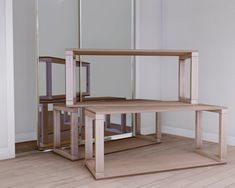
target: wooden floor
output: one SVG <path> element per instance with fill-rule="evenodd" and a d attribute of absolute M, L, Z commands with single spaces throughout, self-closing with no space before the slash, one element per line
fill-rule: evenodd
<path fill-rule="evenodd" d="M 24 188 L 31 187 L 74 187 L 87 187 L 118 188 L 127 187 L 129 188 L 142 187 L 146 188 L 165 187 L 175 188 L 180 187 L 191 188 L 209 187 L 213 188 L 230 187 L 235 187 L 235 147 L 228 147 L 228 164 L 224 165 L 176 171 L 129 177 L 95 181 L 84 165 L 83 161 L 72 162 L 50 152 L 46 153 L 38 152 L 32 152 L 19 155 L 16 159 L 3 161 L 0 161 L 0 188 L 11 187 L 20 187 Z M 193 147 L 193 140 L 185 138 L 167 135 L 163 135 L 163 140 L 166 145 L 167 151 L 179 146 L 187 148 L 188 147 Z M 206 146 L 213 150 L 215 149 L 215 145 L 211 143 L 206 143 Z M 148 146 L 151 150 L 160 146 L 161 145 L 155 145 L 153 146 Z"/>

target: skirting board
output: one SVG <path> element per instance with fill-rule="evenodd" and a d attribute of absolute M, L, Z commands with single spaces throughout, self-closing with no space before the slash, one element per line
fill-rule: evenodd
<path fill-rule="evenodd" d="M 179 136 L 191 138 L 195 138 L 195 132 L 192 130 L 184 129 L 175 127 L 167 126 L 162 126 L 162 133 L 170 134 Z M 207 141 L 212 142 L 218 143 L 218 135 L 213 133 L 203 132 L 203 140 Z M 229 136 L 228 135 L 227 140 L 228 145 L 235 146 L 235 137 L 233 136 Z"/>
<path fill-rule="evenodd" d="M 15 143 L 25 142 L 29 141 L 33 141 L 37 140 L 37 132 L 30 132 L 28 133 L 16 133 L 16 138 Z"/>
<path fill-rule="evenodd" d="M 195 138 L 194 137 L 195 134 L 193 130 L 184 129 L 171 126 L 162 126 L 162 133 L 170 134 L 180 136 L 191 138 Z M 37 140 L 37 134 L 36 132 L 32 132 L 30 133 L 20 133 L 16 134 L 16 143 L 22 142 L 31 141 Z M 205 141 L 216 142 L 218 141 L 218 137 L 217 134 L 212 133 L 208 133 L 204 132 L 203 134 L 203 138 Z M 228 144 L 228 145 L 235 146 L 235 137 L 233 136 L 228 136 L 227 140 Z M 154 132 L 154 130 L 145 128 L 147 127 L 142 127 L 144 128 L 140 131 L 144 134 L 153 134 Z"/>

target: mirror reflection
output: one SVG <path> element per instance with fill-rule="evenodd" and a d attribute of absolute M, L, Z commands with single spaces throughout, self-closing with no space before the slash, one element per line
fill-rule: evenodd
<path fill-rule="evenodd" d="M 65 103 L 65 48 L 83 48 L 116 49 L 131 49 L 132 45 L 132 25 L 131 0 L 98 0 L 100 1 L 89 0 L 81 1 L 81 5 L 77 0 L 38 0 L 38 19 L 39 61 L 38 65 L 39 71 L 38 77 L 39 83 L 39 142 L 41 147 L 52 144 L 53 134 L 53 104 L 61 103 Z M 82 78 L 76 87 L 77 89 L 77 98 L 79 99 L 80 89 L 82 89 L 82 95 L 83 101 L 90 100 L 103 100 L 112 98 L 113 100 L 128 99 L 132 98 L 132 94 L 131 61 L 131 57 L 93 57 L 81 56 L 82 66 L 82 72 L 79 68 L 79 62 L 77 62 L 77 79 Z M 106 119 L 106 135 L 113 135 L 131 132 L 131 115 L 121 115 L 119 116 L 108 116 Z M 69 122 L 64 120 L 69 118 L 69 114 L 61 114 L 61 118 L 64 122 L 61 127 L 62 133 L 62 140 L 66 141 L 69 136 Z M 122 127 L 125 126 L 125 131 Z"/>

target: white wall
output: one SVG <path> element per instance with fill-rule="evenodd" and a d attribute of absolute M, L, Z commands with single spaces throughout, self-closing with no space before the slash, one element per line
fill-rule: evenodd
<path fill-rule="evenodd" d="M 149 1 L 141 0 L 137 0 L 136 5 L 136 49 L 160 49 L 162 45 L 161 34 L 161 23 L 162 19 L 161 14 L 161 0 L 147 0 Z M 136 97 L 139 98 L 160 99 L 161 89 L 161 59 L 157 57 L 136 57 L 136 80 L 137 84 L 136 89 Z M 146 134 L 150 133 L 154 131 L 154 119 L 153 114 L 146 114 L 142 116 L 142 133 Z"/>
<path fill-rule="evenodd" d="M 235 1 L 230 1 L 210 0 L 206 1 L 200 0 L 179 0 L 175 1 L 167 0 L 162 0 L 162 20 L 160 21 L 158 15 L 150 15 L 157 11 L 155 1 L 150 2 L 155 8 L 155 10 L 148 9 L 151 13 L 146 12 L 146 22 L 149 22 L 152 27 L 161 27 L 160 35 L 163 49 L 195 49 L 199 50 L 199 102 L 226 106 L 229 108 L 228 143 L 235 145 L 235 126 L 234 128 L 235 118 L 233 115 L 235 112 L 235 89 L 233 89 L 232 84 L 235 78 L 234 70 L 235 66 L 233 62 L 233 54 L 235 50 L 235 25 L 233 24 L 235 15 L 234 7 Z M 160 99 L 166 99 L 170 100 L 177 99 L 177 85 L 178 81 L 177 74 L 178 67 L 176 59 L 171 58 L 161 60 L 161 74 L 160 78 L 161 82 L 160 90 L 157 87 L 154 91 L 160 91 Z M 194 136 L 194 113 L 166 113 L 163 117 L 163 131 L 169 133 L 192 137 Z M 208 140 L 217 141 L 217 131 L 216 116 L 207 113 L 204 117 L 203 123 L 205 124 L 204 128 L 204 137 Z M 160 38 L 154 33 L 147 34 L 144 40 L 147 43 L 152 40 L 156 40 Z M 150 92 L 144 89 L 143 97 Z M 140 83 L 147 81 L 144 77 Z M 141 10 L 146 9 L 142 6 Z M 144 70 L 140 73 L 145 74 Z M 146 88 L 151 90 L 151 87 Z M 145 47 L 143 44 L 141 48 Z M 142 85 L 140 89 L 144 88 Z"/>
<path fill-rule="evenodd" d="M 0 93 L 0 117 L 1 121 L 0 128 L 0 160 L 9 158 L 13 158 L 15 155 L 15 126 L 14 103 L 14 78 L 13 55 L 13 35 L 12 12 L 12 0 L 0 0 L 0 57 L 1 61 L 0 62 Z"/>
<path fill-rule="evenodd" d="M 15 100 L 16 122 L 16 142 L 22 141 L 35 140 L 37 137 L 36 130 L 37 132 L 37 115 L 36 78 L 36 70 L 37 62 L 36 49 L 37 51 L 36 44 L 36 0 L 13 0 L 13 10 L 14 38 L 14 60 L 15 82 Z"/>
<path fill-rule="evenodd" d="M 199 102 L 227 106 L 229 109 L 228 143 L 235 145 L 235 127 L 233 126 L 235 122 L 235 118 L 233 115 L 235 112 L 235 90 L 231 84 L 235 81 L 234 71 L 235 67 L 234 61 L 235 41 L 235 25 L 233 24 L 235 15 L 235 2 L 231 1 L 209 0 L 205 1 L 201 0 L 180 0 L 176 1 L 164 0 L 164 7 L 163 12 L 164 20 L 163 31 L 165 36 L 163 43 L 165 48 L 190 49 L 195 49 L 199 50 Z M 188 137 L 192 131 L 193 126 L 189 126 L 193 120 L 192 116 L 185 121 L 183 117 L 186 114 L 182 114 L 180 119 L 173 115 L 167 116 L 164 120 L 164 124 L 173 128 L 181 128 Z M 215 126 L 213 118 L 208 117 L 209 120 L 205 120 L 206 127 L 204 125 L 205 137 L 210 140 L 215 140 L 215 135 L 217 131 L 217 126 Z M 177 80 L 175 80 L 168 85 L 162 84 L 162 87 L 166 87 L 174 85 Z M 162 75 L 162 80 L 167 80 L 166 76 Z M 162 96 L 165 94 L 163 91 Z"/>

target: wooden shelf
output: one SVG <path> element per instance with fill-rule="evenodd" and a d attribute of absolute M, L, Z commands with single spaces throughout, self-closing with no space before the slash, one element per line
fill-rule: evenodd
<path fill-rule="evenodd" d="M 105 56 L 174 56 L 178 57 L 187 58 L 193 56 L 194 52 L 195 54 L 199 53 L 195 50 L 157 50 L 147 49 L 149 50 L 137 49 L 133 50 L 127 49 L 67 49 L 67 53 L 65 54 L 70 54 L 71 52 L 76 55 L 82 55 Z"/>
<path fill-rule="evenodd" d="M 86 166 L 97 180 L 98 179 L 108 178 L 150 173 L 157 172 L 161 172 L 207 166 L 221 164 L 225 164 L 227 155 L 226 134 L 226 124 L 227 108 L 218 106 L 203 104 L 192 104 L 174 101 L 159 101 L 131 100 L 129 101 L 117 101 L 111 105 L 102 103 L 102 104 L 97 103 L 97 106 L 87 106 L 85 109 L 86 122 L 85 123 L 85 152 Z M 157 150 L 142 149 L 133 153 L 129 153 L 127 158 L 125 155 L 126 153 L 117 154 L 117 156 L 104 156 L 104 118 L 106 114 L 119 114 L 126 113 L 135 114 L 135 118 L 136 128 L 135 133 L 136 135 L 140 134 L 141 124 L 140 125 L 141 117 L 141 113 L 151 112 L 156 114 L 156 129 L 155 138 L 159 143 L 161 140 L 161 132 L 160 115 L 164 112 L 177 112 L 179 111 L 191 111 L 195 113 L 195 148 L 190 149 L 191 152 L 186 151 L 182 148 L 177 149 L 173 147 L 169 150 L 162 151 L 161 149 L 155 148 Z M 202 142 L 201 119 L 203 110 L 218 114 L 219 130 L 218 134 L 219 138 L 218 151 L 215 153 L 211 153 L 204 151 Z M 93 140 L 92 133 L 95 132 L 95 157 L 93 157 L 93 146 L 92 144 Z M 95 123 L 93 128 L 93 120 Z"/>

